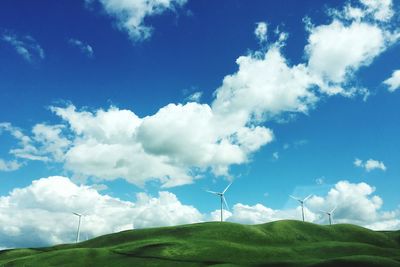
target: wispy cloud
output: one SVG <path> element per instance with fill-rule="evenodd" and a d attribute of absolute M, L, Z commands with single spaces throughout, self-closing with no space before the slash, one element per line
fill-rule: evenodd
<path fill-rule="evenodd" d="M 16 139 L 18 143 L 18 147 L 10 150 L 9 153 L 13 155 L 17 158 L 22 159 L 47 162 L 52 161 L 57 162 L 62 161 L 65 153 L 65 149 L 69 146 L 69 141 L 61 136 L 63 125 L 55 125 L 37 124 L 32 128 L 32 136 L 25 135 L 22 130 L 6 122 L 4 122 L 0 124 L 0 134 L 3 132 L 7 132 Z"/>
<path fill-rule="evenodd" d="M 6 161 L 2 159 L 0 159 L 0 171 L 3 171 L 8 172 L 17 170 L 23 165 L 15 160 L 7 161 Z"/>
<path fill-rule="evenodd" d="M 323 185 L 325 182 L 325 177 L 323 176 L 321 177 L 319 177 L 315 179 L 315 183 L 318 185 Z"/>
<path fill-rule="evenodd" d="M 196 102 L 200 102 L 201 98 L 202 98 L 203 92 L 199 91 L 197 92 L 195 92 L 190 95 L 187 97 L 186 98 L 187 101 Z"/>
<path fill-rule="evenodd" d="M 153 28 L 144 23 L 145 19 L 152 16 L 161 14 L 169 10 L 172 11 L 184 5 L 188 0 L 154 0 L 150 1 L 146 0 L 127 0 L 123 1 L 117 0 L 85 0 L 86 5 L 90 7 L 92 3 L 96 2 L 100 3 L 108 15 L 112 17 L 116 20 L 118 28 L 128 33 L 129 37 L 134 41 L 142 41 L 149 38 L 152 34 Z"/>
<path fill-rule="evenodd" d="M 260 43 L 263 43 L 267 41 L 268 25 L 266 22 L 258 22 L 257 24 L 256 22 L 256 27 L 254 31 L 254 33 L 256 37 Z"/>
<path fill-rule="evenodd" d="M 84 54 L 90 58 L 92 58 L 94 55 L 94 51 L 92 46 L 90 45 L 89 44 L 77 39 L 72 38 L 68 40 L 68 43 L 72 46 L 77 48 Z"/>
<path fill-rule="evenodd" d="M 33 37 L 29 35 L 18 35 L 14 33 L 8 33 L 3 33 L 1 37 L 2 41 L 7 43 L 12 46 L 19 55 L 29 62 L 33 62 L 36 60 L 41 60 L 45 58 L 45 53 L 43 49 Z"/>

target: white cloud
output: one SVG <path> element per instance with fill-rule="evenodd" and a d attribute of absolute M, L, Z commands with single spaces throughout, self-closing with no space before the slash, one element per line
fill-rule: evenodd
<path fill-rule="evenodd" d="M 396 229 L 400 227 L 400 223 L 398 211 L 386 212 L 381 210 L 384 201 L 378 196 L 373 194 L 375 190 L 375 188 L 365 183 L 351 183 L 347 181 L 339 181 L 328 193 L 325 197 L 318 197 L 316 196 L 309 199 L 307 206 L 313 210 L 330 210 L 337 206 L 333 216 L 335 223 L 351 223 L 374 229 L 384 230 L 382 229 L 391 230 Z M 325 217 L 319 218 L 327 222 Z"/>
<path fill-rule="evenodd" d="M 58 162 L 63 161 L 64 154 L 70 143 L 65 137 L 62 137 L 62 133 L 63 125 L 54 125 L 38 124 L 33 127 L 31 137 L 23 133 L 21 129 L 13 126 L 9 123 L 0 123 L 0 133 L 3 131 L 9 132 L 18 142 L 18 148 L 11 149 L 10 153 L 16 157 L 22 159 L 42 161 L 54 161 Z"/>
<path fill-rule="evenodd" d="M 368 160 L 364 162 L 361 160 L 357 158 L 356 158 L 354 162 L 354 165 L 358 167 L 364 168 L 367 172 L 369 172 L 376 169 L 381 169 L 379 170 L 385 171 L 386 169 L 386 167 L 383 162 L 377 160 L 371 159 Z"/>
<path fill-rule="evenodd" d="M 208 215 L 207 216 L 207 221 L 221 221 L 221 213 L 220 209 L 218 209 L 213 211 Z M 229 221 L 229 219 L 232 215 L 232 212 L 227 210 L 223 209 L 223 221 Z"/>
<path fill-rule="evenodd" d="M 147 39 L 151 36 L 153 29 L 151 26 L 147 26 L 144 22 L 147 17 L 161 14 L 169 10 L 173 11 L 177 8 L 181 7 L 185 4 L 187 0 L 154 0 L 150 1 L 144 0 L 85 0 L 87 4 L 91 4 L 93 2 L 99 2 L 107 13 L 116 20 L 118 28 L 127 32 L 130 38 L 134 41 L 139 41 Z"/>
<path fill-rule="evenodd" d="M 112 107 L 107 110 L 100 109 L 92 111 L 78 110 L 72 105 L 65 107 L 55 107 L 51 110 L 62 119 L 62 125 L 47 125 L 46 131 L 53 131 L 53 135 L 41 138 L 35 133 L 30 137 L 14 129 L 14 136 L 18 135 L 19 147 L 12 149 L 11 153 L 20 158 L 36 160 L 63 162 L 65 168 L 75 176 L 96 178 L 100 181 L 122 178 L 141 187 L 148 181 L 159 181 L 164 188 L 191 183 L 203 172 L 210 170 L 216 175 L 230 176 L 229 170 L 232 165 L 250 162 L 253 153 L 274 139 L 273 131 L 264 126 L 265 121 L 273 119 L 283 121 L 299 113 L 307 113 L 314 108 L 320 99 L 335 94 L 341 94 L 348 97 L 358 94 L 368 95 L 368 89 L 351 87 L 353 75 L 361 66 L 366 66 L 396 40 L 391 32 L 382 24 L 356 19 L 349 21 L 335 16 L 327 25 L 314 26 L 309 21 L 306 26 L 309 32 L 308 44 L 305 48 L 306 62 L 291 65 L 281 51 L 288 36 L 277 31 L 279 35 L 278 41 L 268 46 L 237 59 L 238 70 L 232 74 L 225 76 L 220 87 L 214 92 L 214 99 L 210 105 L 192 102 L 184 104 L 170 104 L 159 109 L 156 113 L 140 118 L 133 112 Z M 117 16 L 121 12 L 125 14 L 123 21 L 135 16 L 133 31 L 141 30 L 143 17 L 177 6 L 183 5 L 184 1 L 159 0 L 152 2 L 134 1 L 100 0 L 106 10 Z M 149 13 L 143 12 L 142 8 L 149 8 Z M 134 33 L 141 36 L 145 33 Z"/>
<path fill-rule="evenodd" d="M 6 172 L 10 171 L 14 171 L 18 169 L 22 166 L 22 164 L 14 160 L 8 161 L 6 161 L 2 159 L 0 159 L 0 171 L 6 171 Z"/>
<path fill-rule="evenodd" d="M 282 54 L 278 45 L 274 45 L 267 50 L 265 54 L 261 55 L 257 53 L 239 57 L 236 62 L 239 66 L 239 70 L 235 73 L 224 78 L 222 86 L 215 91 L 216 98 L 213 103 L 213 110 L 224 116 L 231 117 L 228 121 L 241 123 L 252 119 L 261 120 L 275 116 L 285 112 L 300 112 L 305 113 L 317 102 L 318 98 L 310 88 L 314 82 L 308 73 L 307 67 L 303 64 L 293 66 L 289 66 Z"/>
<path fill-rule="evenodd" d="M 344 82 L 353 72 L 357 70 L 362 66 L 369 65 L 375 57 L 379 55 L 386 47 L 385 32 L 379 27 L 372 24 L 354 21 L 350 25 L 346 25 L 335 18 L 331 24 L 314 27 L 311 30 L 307 45 L 305 49 L 308 57 L 308 64 L 310 71 L 318 75 L 326 81 L 339 84 Z"/>
<path fill-rule="evenodd" d="M 254 31 L 254 33 L 256 37 L 260 43 L 263 43 L 267 41 L 268 25 L 267 23 L 263 22 L 259 22 L 255 24 L 257 25 Z"/>
<path fill-rule="evenodd" d="M 316 178 L 315 181 L 317 185 L 323 185 L 325 182 L 325 177 L 318 177 L 320 178 Z"/>
<path fill-rule="evenodd" d="M 310 21 L 310 19 L 306 19 L 306 28 L 310 33 L 307 44 L 305 48 L 305 52 L 308 59 L 308 69 L 315 79 L 319 79 L 318 85 L 321 91 L 329 95 L 333 95 L 340 94 L 347 97 L 352 97 L 360 94 L 366 100 L 371 93 L 365 88 L 352 86 L 356 72 L 362 67 L 369 66 L 373 61 L 377 57 L 398 41 L 400 36 L 391 20 L 393 13 L 391 0 L 360 0 L 359 3 L 354 3 L 354 5 L 347 3 L 342 10 L 336 9 L 330 9 L 328 13 L 332 16 L 332 21 L 328 24 L 315 26 Z"/>
<path fill-rule="evenodd" d="M 390 22 L 394 14 L 393 5 L 392 0 L 360 0 L 352 3 L 348 2 L 344 7 L 343 10 L 331 9 L 330 12 L 334 17 L 346 20 L 367 21 L 375 23 L 380 23 L 382 24 Z"/>
<path fill-rule="evenodd" d="M 400 70 L 396 70 L 391 74 L 393 75 L 382 83 L 386 84 L 389 88 L 387 89 L 391 92 L 395 92 L 394 91 L 400 88 Z"/>
<path fill-rule="evenodd" d="M 158 198 L 151 197 L 144 193 L 138 193 L 136 202 L 125 201 L 105 195 L 101 195 L 95 190 L 87 186 L 77 186 L 65 177 L 54 176 L 33 181 L 31 185 L 11 191 L 8 196 L 0 196 L 0 247 L 22 247 L 52 245 L 62 243 L 74 242 L 77 225 L 77 218 L 71 212 L 77 212 L 85 214 L 81 227 L 81 240 L 87 237 L 91 238 L 100 235 L 134 228 L 163 226 L 198 222 L 202 220 L 202 216 L 195 208 L 181 204 L 174 194 L 167 192 L 160 192 Z"/>
<path fill-rule="evenodd" d="M 10 153 L 17 157 L 22 159 L 37 160 L 46 161 L 47 159 L 48 158 L 37 155 L 38 151 L 35 146 L 32 145 L 32 139 L 28 136 L 27 136 L 18 128 L 13 126 L 9 123 L 5 122 L 1 123 L 0 124 L 0 133 L 5 132 L 7 132 L 17 140 L 19 148 L 13 149 L 9 151 Z"/>
<path fill-rule="evenodd" d="M 392 0 L 360 0 L 361 3 L 365 6 L 366 10 L 365 12 L 368 14 L 371 14 L 374 18 L 375 19 L 379 21 L 387 21 L 391 19 L 393 17 L 394 13 L 393 9 Z"/>
<path fill-rule="evenodd" d="M 65 127 L 62 125 L 56 125 L 36 124 L 32 130 L 33 136 L 33 140 L 38 144 L 38 148 L 40 152 L 40 154 L 45 155 L 51 155 L 54 161 L 60 162 L 64 160 L 64 156 L 65 152 L 70 145 L 70 141 L 66 138 L 62 136 L 62 131 Z"/>
<path fill-rule="evenodd" d="M 144 193 L 137 194 L 137 198 L 135 212 L 134 225 L 136 228 L 140 228 L 162 226 L 167 226 L 191 223 L 199 222 L 203 220 L 203 215 L 194 207 L 181 204 L 181 203 L 173 193 L 167 192 L 159 192 L 159 198 L 153 198 Z"/>
<path fill-rule="evenodd" d="M 272 155 L 272 157 L 276 160 L 280 159 L 279 158 L 279 152 L 274 152 Z"/>
<path fill-rule="evenodd" d="M 376 169 L 380 169 L 384 171 L 386 170 L 386 168 L 383 162 L 371 159 L 368 159 L 364 165 L 364 166 L 367 171 L 370 171 Z"/>
<path fill-rule="evenodd" d="M 357 158 L 356 158 L 354 162 L 354 165 L 358 167 L 361 167 L 363 162 L 361 161 L 363 160 L 361 160 Z"/>
<path fill-rule="evenodd" d="M 108 189 L 108 186 L 104 184 L 92 184 L 91 183 L 90 188 L 92 188 L 100 192 L 100 191 L 104 191 L 104 190 Z"/>
<path fill-rule="evenodd" d="M 78 212 L 84 214 L 81 229 L 81 240 L 104 234 L 135 228 L 165 226 L 192 223 L 212 220 L 219 221 L 220 217 L 220 209 L 204 214 L 200 213 L 195 207 L 182 204 L 174 193 L 167 192 L 160 192 L 157 198 L 144 193 L 138 193 L 135 201 L 124 201 L 107 195 L 103 195 L 89 186 L 77 186 L 66 177 L 54 176 L 33 181 L 31 185 L 23 188 L 16 188 L 7 195 L 0 197 L 0 247 L 21 247 L 42 246 L 63 243 L 74 242 L 77 225 L 77 218 L 71 212 Z M 326 196 L 313 196 L 307 202 L 305 208 L 305 216 L 307 221 L 318 223 L 327 223 L 325 216 L 318 210 L 326 210 L 337 206 L 334 216 L 334 223 L 352 223 L 379 230 L 396 229 L 400 227 L 399 210 L 381 211 L 383 202 L 381 198 L 373 194 L 376 189 L 365 183 L 354 184 L 347 181 L 340 181 L 330 190 Z M 273 209 L 261 204 L 249 205 L 238 203 L 233 206 L 232 211 L 224 210 L 224 218 L 228 221 L 249 224 L 255 224 L 284 219 L 301 219 L 301 208 L 283 209 Z"/>
<path fill-rule="evenodd" d="M 335 207 L 337 207 L 333 215 L 334 223 L 349 223 L 358 225 L 377 230 L 397 230 L 400 226 L 400 210 L 386 211 L 382 211 L 383 200 L 378 196 L 374 194 L 375 188 L 365 183 L 351 183 L 347 181 L 340 181 L 324 196 L 312 196 L 305 204 L 305 217 L 307 222 L 328 224 L 328 217 L 319 210 L 331 210 Z M 256 224 L 285 219 L 290 219 L 301 220 L 301 208 L 289 209 L 273 209 L 258 203 L 252 206 L 239 203 L 234 205 L 232 211 L 227 220 L 229 221 L 247 224 Z"/>
<path fill-rule="evenodd" d="M 201 98 L 203 94 L 203 92 L 199 91 L 197 92 L 195 92 L 190 95 L 186 98 L 188 101 L 195 102 L 200 102 Z"/>
<path fill-rule="evenodd" d="M 74 137 L 73 144 L 65 155 L 65 167 L 75 173 L 106 179 L 126 178 L 129 182 L 142 186 L 146 181 L 157 179 L 167 187 L 190 183 L 196 177 L 191 175 L 191 168 L 198 168 L 204 170 L 211 168 L 217 175 L 228 175 L 228 167 L 232 164 L 238 164 L 246 162 L 250 154 L 272 140 L 273 136 L 271 131 L 263 127 L 246 127 L 241 125 L 236 129 L 224 129 L 219 127 L 220 122 L 209 106 L 195 103 L 188 103 L 184 105 L 177 105 L 171 104 L 159 110 L 156 114 L 140 119 L 131 111 L 111 108 L 107 111 L 99 110 L 93 113 L 85 111 L 76 111 L 75 107 L 71 106 L 64 108 L 52 108 L 54 112 L 68 123 Z"/>
<path fill-rule="evenodd" d="M 1 40 L 11 45 L 16 51 L 19 55 L 23 57 L 26 61 L 31 62 L 35 62 L 33 61 L 44 59 L 45 55 L 44 51 L 34 38 L 29 35 L 20 36 L 16 34 L 12 33 L 5 33 L 1 36 Z"/>
<path fill-rule="evenodd" d="M 73 46 L 78 48 L 81 52 L 90 58 L 92 58 L 94 55 L 94 51 L 91 45 L 88 44 L 82 41 L 77 39 L 72 38 L 70 39 L 69 39 L 68 43 Z"/>
<path fill-rule="evenodd" d="M 259 203 L 252 206 L 240 203 L 233 205 L 232 215 L 228 219 L 228 221 L 239 223 L 248 224 L 258 224 L 270 222 L 278 220 L 290 219 L 295 220 L 301 220 L 302 213 L 300 207 L 293 209 L 287 209 L 283 210 L 277 209 L 276 210 L 265 206 Z M 304 210 L 305 216 L 306 221 L 315 222 L 319 215 L 310 210 L 305 206 Z"/>
<path fill-rule="evenodd" d="M 85 186 L 77 186 L 71 182 L 68 178 L 62 177 L 50 177 L 33 181 L 28 187 L 13 190 L 6 196 L 0 197 L 0 226 L 0 246 L 11 247 L 41 246 L 69 242 L 73 242 L 76 232 L 77 222 L 75 217 L 71 212 L 78 212 L 87 214 L 83 219 L 81 231 L 84 238 L 87 234 L 90 237 L 108 233 L 114 232 L 121 227 L 129 224 L 132 229 L 133 210 L 134 206 L 132 203 L 126 202 L 106 196 L 99 195 L 96 191 Z"/>
<path fill-rule="evenodd" d="M 343 17 L 350 20 L 354 20 L 359 21 L 365 16 L 365 12 L 363 9 L 356 7 L 354 7 L 348 4 L 344 8 L 343 14 L 339 13 L 341 12 L 336 11 L 336 14 L 335 12 L 333 13 L 339 17 Z"/>

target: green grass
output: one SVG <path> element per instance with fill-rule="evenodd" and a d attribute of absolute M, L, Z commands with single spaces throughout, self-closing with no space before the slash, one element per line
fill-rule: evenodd
<path fill-rule="evenodd" d="M 63 245 L 46 248 L 5 250 L 0 252 L 0 266 L 137 266 L 281 266 L 400 266 L 400 232 L 377 232 L 353 225 L 344 225 L 322 226 L 304 222 L 284 220 L 260 225 L 245 225 L 230 223 L 211 222 L 178 226 L 126 231 L 103 236 L 77 244 Z"/>

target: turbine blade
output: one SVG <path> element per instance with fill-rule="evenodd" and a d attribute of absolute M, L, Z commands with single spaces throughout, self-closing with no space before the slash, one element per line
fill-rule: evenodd
<path fill-rule="evenodd" d="M 218 195 L 219 193 L 218 192 L 206 190 L 206 192 L 207 192 Z"/>
<path fill-rule="evenodd" d="M 75 212 L 71 212 L 75 215 L 78 216 L 83 216 L 80 214 Z"/>
<path fill-rule="evenodd" d="M 224 190 L 222 193 L 223 195 L 225 193 L 232 184 L 232 181 Z"/>
<path fill-rule="evenodd" d="M 336 209 L 337 207 L 336 205 L 331 211 L 330 213 L 332 214 Z"/>
<path fill-rule="evenodd" d="M 312 196 L 312 194 L 311 194 L 307 196 L 303 201 L 304 202 Z"/>
<path fill-rule="evenodd" d="M 291 195 L 289 195 L 291 198 L 297 201 L 301 202 L 301 200 Z"/>
<path fill-rule="evenodd" d="M 323 210 L 320 210 L 320 212 L 327 214 L 329 213 Z"/>
<path fill-rule="evenodd" d="M 224 196 L 222 196 L 222 198 L 227 209 L 228 211 L 229 209 L 229 207 L 226 200 Z"/>

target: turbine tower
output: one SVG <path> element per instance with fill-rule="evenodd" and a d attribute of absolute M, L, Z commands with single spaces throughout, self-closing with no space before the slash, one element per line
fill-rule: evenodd
<path fill-rule="evenodd" d="M 302 212 L 302 218 L 303 222 L 305 221 L 304 210 L 304 205 L 305 201 L 309 199 L 312 195 L 308 195 L 306 198 L 302 199 L 300 199 L 291 195 L 290 196 L 290 197 L 299 202 L 301 206 Z"/>
<path fill-rule="evenodd" d="M 334 206 L 336 207 L 329 212 L 321 210 L 321 212 L 322 212 L 328 215 L 329 220 L 329 224 L 332 225 L 333 221 L 332 219 L 333 215 L 333 213 L 336 209 L 338 207 Z"/>
<path fill-rule="evenodd" d="M 80 235 L 80 229 L 81 221 L 83 214 L 73 212 L 73 214 L 79 217 L 77 232 L 76 237 L 76 243 L 80 242 L 79 241 Z"/>
<path fill-rule="evenodd" d="M 223 205 L 225 204 L 226 207 L 229 211 L 229 209 L 228 205 L 224 196 L 225 193 L 231 185 L 233 183 L 231 183 L 221 192 L 216 192 L 207 190 L 207 192 L 214 194 L 220 197 L 221 208 L 220 211 L 221 223 L 223 220 Z"/>

